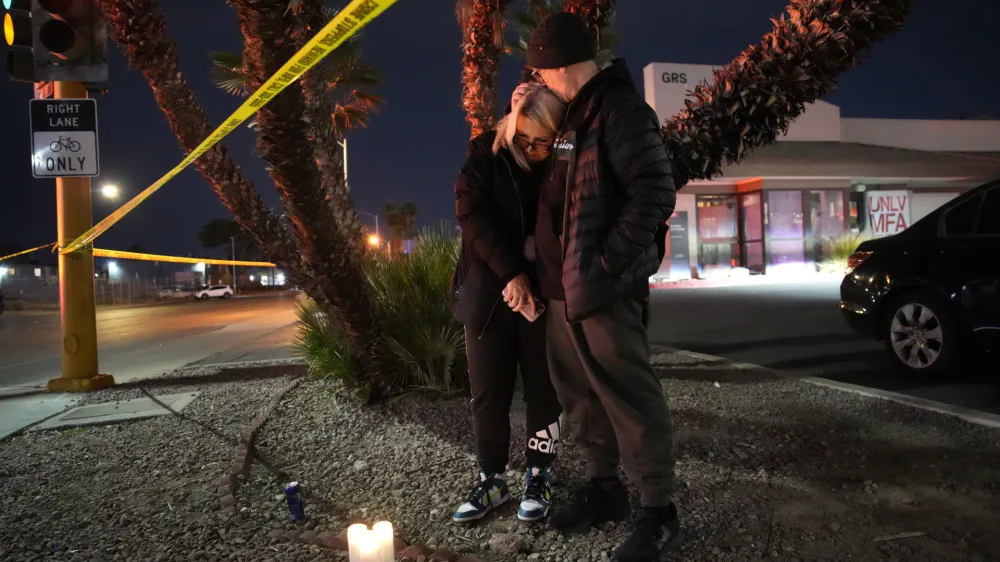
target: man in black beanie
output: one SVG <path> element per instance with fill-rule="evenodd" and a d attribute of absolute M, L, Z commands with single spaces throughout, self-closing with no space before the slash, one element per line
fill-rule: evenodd
<path fill-rule="evenodd" d="M 536 254 L 541 294 L 550 301 L 547 330 L 549 370 L 564 410 L 578 428 L 578 441 L 587 450 L 589 483 L 576 499 L 552 515 L 551 525 L 567 531 L 584 531 L 600 522 L 625 520 L 629 512 L 629 498 L 618 476 L 620 463 L 639 492 L 642 512 L 634 531 L 617 550 L 615 560 L 622 562 L 654 561 L 681 542 L 678 518 L 671 497 L 675 487 L 671 419 L 663 391 L 650 365 L 647 329 L 649 310 L 649 277 L 656 272 L 663 257 L 667 220 L 674 210 L 676 193 L 656 114 L 637 93 L 628 70 L 620 58 L 603 69 L 598 68 L 596 39 L 577 16 L 558 12 L 548 18 L 529 36 L 526 65 L 568 104 L 565 120 L 555 143 L 549 171 L 542 187 L 536 226 Z"/>

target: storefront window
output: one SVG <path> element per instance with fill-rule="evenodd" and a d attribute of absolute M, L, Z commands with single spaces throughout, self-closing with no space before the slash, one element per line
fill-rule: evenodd
<path fill-rule="evenodd" d="M 735 198 L 731 196 L 699 196 L 697 201 L 698 223 L 698 234 L 701 239 L 728 239 L 736 237 L 736 209 Z"/>
<path fill-rule="evenodd" d="M 844 192 L 839 190 L 823 190 L 807 192 L 807 235 L 808 239 L 809 259 L 813 261 L 820 261 L 822 257 L 822 247 L 826 241 L 842 237 L 845 233 Z"/>

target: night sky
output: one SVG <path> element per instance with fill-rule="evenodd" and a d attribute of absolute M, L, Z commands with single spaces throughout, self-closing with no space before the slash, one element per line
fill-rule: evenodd
<path fill-rule="evenodd" d="M 452 182 L 464 158 L 469 131 L 460 106 L 460 37 L 452 0 L 401 0 L 364 30 L 363 56 L 385 75 L 379 91 L 388 103 L 368 128 L 349 135 L 349 173 L 353 197 L 359 210 L 378 213 L 389 199 L 397 203 L 410 199 L 418 205 L 420 225 L 453 218 Z M 953 0 L 949 2 L 914 2 L 914 10 L 899 36 L 878 46 L 864 65 L 844 75 L 838 91 L 826 101 L 839 105 L 845 117 L 927 118 L 1000 117 L 1000 79 L 997 74 L 995 24 L 1000 21 L 1000 3 L 990 0 Z M 722 65 L 771 28 L 768 18 L 781 13 L 785 0 L 700 0 L 696 2 L 625 0 L 620 3 L 617 27 L 624 40 L 617 53 L 629 63 L 641 93 L 641 69 L 651 61 Z M 102 175 L 93 185 L 111 181 L 125 189 L 125 202 L 177 163 L 183 157 L 140 72 L 128 68 L 121 53 L 114 46 L 108 94 L 98 98 Z M 0 243 L 27 247 L 55 241 L 55 182 L 31 178 L 27 100 L 33 95 L 30 85 L 0 79 L 0 98 L 4 107 L 0 157 L 3 173 L 0 183 Z M 136 243 L 148 252 L 203 255 L 196 238 L 199 227 L 210 219 L 230 216 L 200 175 L 189 168 L 99 239 L 97 246 L 119 250 Z M 220 0 L 162 0 L 173 38 L 179 43 L 183 71 L 216 125 L 241 103 L 209 83 L 210 50 L 240 51 L 242 45 L 235 13 Z M 226 140 L 232 156 L 276 210 L 281 206 L 261 160 L 254 155 L 255 134 L 243 127 Z M 501 108 L 514 85 L 522 62 L 509 59 L 502 65 Z M 95 221 L 107 215 L 115 205 L 98 197 L 94 199 Z"/>

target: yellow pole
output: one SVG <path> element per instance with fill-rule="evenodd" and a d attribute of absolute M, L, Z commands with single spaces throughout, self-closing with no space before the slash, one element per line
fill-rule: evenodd
<path fill-rule="evenodd" d="M 47 390 L 51 392 L 84 392 L 106 388 L 115 384 L 112 375 L 99 375 L 98 364 L 94 272 L 92 247 L 88 246 L 75 252 L 59 255 L 59 277 L 62 360 L 62 376 L 48 381 Z M 91 179 L 86 177 L 56 177 L 58 245 L 63 248 L 92 227 Z M 88 97 L 86 86 L 78 82 L 55 82 L 54 99 L 75 99 Z"/>

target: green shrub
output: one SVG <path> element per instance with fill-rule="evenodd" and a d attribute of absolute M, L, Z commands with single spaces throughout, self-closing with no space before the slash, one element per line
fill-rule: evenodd
<path fill-rule="evenodd" d="M 854 252 L 861 243 L 869 239 L 868 235 L 861 233 L 848 233 L 841 236 L 832 238 L 828 238 L 823 241 L 821 248 L 822 253 L 820 266 L 822 270 L 842 272 L 846 267 L 848 259 Z"/>
<path fill-rule="evenodd" d="M 463 328 L 452 318 L 447 292 L 458 251 L 458 240 L 444 227 L 422 231 L 414 249 L 409 255 L 393 255 L 389 260 L 382 254 L 371 254 L 365 265 L 377 315 L 384 328 L 383 336 L 374 352 L 378 363 L 389 371 L 394 392 L 417 389 L 449 392 L 465 388 L 467 383 Z M 318 378 L 333 378 L 340 382 L 344 390 L 355 393 L 365 392 L 358 383 L 356 354 L 348 342 L 343 327 L 334 315 L 310 301 L 299 307 L 300 330 L 296 344 L 299 352 L 308 361 L 311 373 Z"/>

